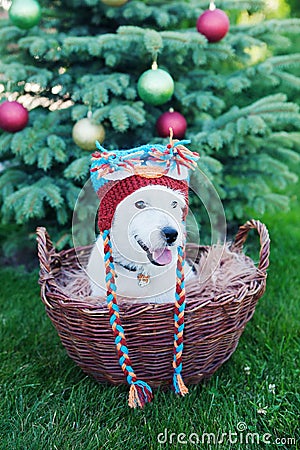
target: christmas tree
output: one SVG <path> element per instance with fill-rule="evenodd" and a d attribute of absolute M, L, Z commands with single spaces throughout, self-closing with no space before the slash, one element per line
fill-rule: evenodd
<path fill-rule="evenodd" d="M 200 153 L 199 167 L 211 180 L 223 202 L 228 220 L 243 219 L 271 210 L 288 207 L 288 199 L 281 191 L 297 178 L 292 166 L 299 163 L 299 136 L 300 116 L 297 105 L 293 101 L 300 89 L 299 67 L 300 54 L 287 51 L 300 29 L 300 19 L 268 20 L 263 13 L 266 4 L 261 0 L 220 0 L 210 6 L 225 11 L 230 21 L 230 30 L 223 37 L 206 22 L 212 37 L 208 39 L 196 26 L 197 20 L 209 6 L 209 0 L 52 0 L 14 0 L 8 15 L 11 2 L 3 0 L 0 47 L 1 94 L 3 103 L 16 100 L 29 110 L 29 123 L 23 113 L 14 112 L 13 124 L 7 124 L 5 113 L 0 108 L 1 222 L 20 224 L 15 230 L 22 241 L 33 233 L 37 224 L 47 225 L 58 247 L 71 244 L 71 216 L 78 195 L 89 174 L 90 159 L 95 140 L 103 141 L 106 148 L 128 148 L 151 142 L 167 142 L 161 126 L 156 127 L 157 120 L 172 107 L 177 112 L 182 129 L 178 136 L 183 137 L 186 122 L 185 138 L 191 140 L 190 149 Z M 163 92 L 151 92 L 163 84 L 167 80 Z M 193 198 L 194 211 L 201 205 Z M 10 243 L 18 241 L 10 236 Z"/>

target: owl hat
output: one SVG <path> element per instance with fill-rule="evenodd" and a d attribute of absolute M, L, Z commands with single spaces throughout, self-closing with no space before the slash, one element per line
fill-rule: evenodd
<path fill-rule="evenodd" d="M 105 279 L 107 292 L 106 297 L 109 313 L 120 365 L 130 387 L 129 398 L 129 406 L 134 408 L 138 406 L 142 408 L 146 403 L 151 402 L 153 397 L 151 387 L 145 382 L 139 379 L 132 366 L 124 330 L 121 323 L 119 308 L 117 302 L 117 286 L 115 280 L 115 270 L 110 235 L 110 231 L 114 215 L 118 204 L 128 196 L 142 187 L 153 186 L 164 186 L 183 194 L 188 206 L 188 195 L 189 169 L 195 169 L 199 155 L 188 150 L 184 145 L 191 141 L 173 141 L 171 136 L 169 145 L 153 144 L 144 145 L 128 150 L 119 150 L 107 151 L 97 141 L 96 145 L 98 150 L 92 155 L 91 174 L 92 183 L 100 201 L 98 216 L 98 227 L 103 239 L 104 249 Z M 175 392 L 183 396 L 188 392 L 181 375 L 182 369 L 183 336 L 184 326 L 185 294 L 184 269 L 185 257 L 185 245 L 181 244 L 177 249 L 176 283 L 174 313 L 174 330 L 173 385 Z"/>

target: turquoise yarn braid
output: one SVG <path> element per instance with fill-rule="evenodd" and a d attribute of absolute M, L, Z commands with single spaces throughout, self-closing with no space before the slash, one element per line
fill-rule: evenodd
<path fill-rule="evenodd" d="M 142 408 L 147 402 L 151 402 L 153 397 L 151 388 L 148 384 L 141 380 L 138 380 L 131 363 L 124 330 L 121 323 L 119 309 L 116 299 L 116 294 L 117 288 L 115 282 L 115 271 L 112 253 L 112 247 L 110 239 L 109 230 L 105 230 L 101 233 L 103 238 L 104 248 L 104 259 L 106 276 L 105 277 L 107 293 L 107 297 L 106 297 L 110 318 L 110 324 L 112 328 L 119 359 L 119 363 L 123 371 L 127 381 L 130 386 L 129 399 L 129 406 L 134 408 L 138 406 Z"/>
<path fill-rule="evenodd" d="M 184 383 L 181 375 L 182 369 L 183 338 L 184 326 L 184 314 L 186 302 L 185 295 L 184 265 L 185 261 L 185 254 L 184 247 L 179 246 L 178 249 L 177 261 L 176 276 L 175 307 L 174 314 L 174 349 L 173 366 L 174 370 L 173 379 L 173 386 L 176 393 L 183 396 L 188 393 L 188 390 Z"/>

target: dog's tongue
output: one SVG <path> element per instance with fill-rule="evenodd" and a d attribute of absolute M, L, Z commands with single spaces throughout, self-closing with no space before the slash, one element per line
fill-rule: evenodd
<path fill-rule="evenodd" d="M 163 265 L 169 264 L 172 260 L 172 254 L 171 250 L 166 248 L 161 248 L 163 249 L 158 249 L 153 252 L 152 255 L 153 258 L 158 264 Z"/>

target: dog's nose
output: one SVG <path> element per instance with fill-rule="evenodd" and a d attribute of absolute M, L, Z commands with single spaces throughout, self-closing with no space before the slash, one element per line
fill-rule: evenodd
<path fill-rule="evenodd" d="M 169 245 L 173 244 L 176 240 L 178 235 L 178 231 L 175 229 L 171 227 L 164 227 L 161 231 L 163 236 L 165 239 L 168 245 Z"/>

